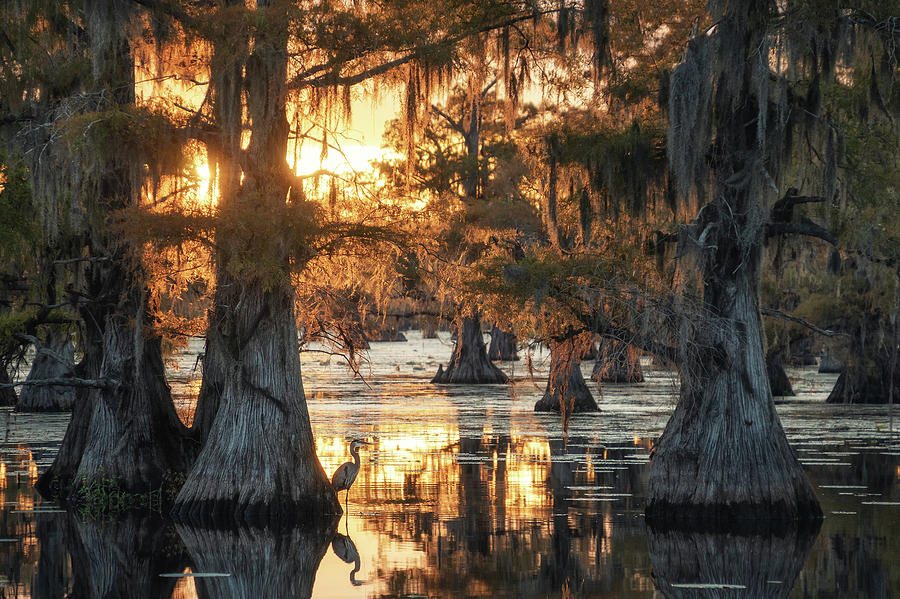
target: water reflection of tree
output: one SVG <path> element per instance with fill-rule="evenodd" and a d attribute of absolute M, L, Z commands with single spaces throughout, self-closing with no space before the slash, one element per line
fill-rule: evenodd
<path fill-rule="evenodd" d="M 117 520 L 94 521 L 69 514 L 66 519 L 65 543 L 71 559 L 73 577 L 71 597 L 122 598 L 145 598 L 171 597 L 178 579 L 159 576 L 164 573 L 181 572 L 187 565 L 187 556 L 171 524 L 155 516 L 129 515 Z"/>
<path fill-rule="evenodd" d="M 336 533 L 338 518 L 326 522 L 314 523 L 282 530 L 250 528 L 222 529 L 205 529 L 178 526 L 178 531 L 191 555 L 193 572 L 216 573 L 229 573 L 229 576 L 195 578 L 198 599 L 220 599 L 255 597 L 288 597 L 302 599 L 311 597 L 317 569 Z"/>
<path fill-rule="evenodd" d="M 66 519 L 64 515 L 56 513 L 38 515 L 36 519 L 35 532 L 40 548 L 38 561 L 35 573 L 32 579 L 31 596 L 38 598 L 54 599 L 66 597 L 68 589 L 68 576 L 69 572 L 65 538 L 66 530 Z"/>
<path fill-rule="evenodd" d="M 689 532 L 673 530 L 655 530 L 648 527 L 647 534 L 650 557 L 657 587 L 668 599 L 681 599 L 743 596 L 777 598 L 789 595 L 809 553 L 811 547 L 818 533 L 819 521 L 813 521 L 804 527 L 784 529 L 757 534 L 737 534 L 730 532 Z M 706 585 L 719 585 L 718 588 L 700 588 L 681 585 Z M 725 588 L 721 585 L 741 585 L 744 589 Z"/>
<path fill-rule="evenodd" d="M 572 540 L 573 533 L 569 521 L 572 493 L 571 487 L 575 486 L 575 468 L 578 461 L 583 461 L 587 451 L 586 438 L 571 437 L 568 445 L 561 439 L 549 439 L 551 461 L 549 485 L 551 490 L 553 511 L 552 522 L 551 551 L 541 557 L 541 566 L 534 590 L 542 592 L 549 592 L 560 590 L 565 586 L 577 592 L 584 585 L 585 571 L 577 555 L 573 555 Z"/>

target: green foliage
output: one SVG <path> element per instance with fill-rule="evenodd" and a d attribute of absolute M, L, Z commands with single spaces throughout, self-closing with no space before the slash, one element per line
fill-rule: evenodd
<path fill-rule="evenodd" d="M 39 232 L 36 226 L 34 210 L 32 204 L 32 193 L 27 170 L 20 160 L 8 155 L 0 157 L 0 264 L 12 258 L 19 258 L 32 252 L 39 238 Z"/>
<path fill-rule="evenodd" d="M 126 512 L 135 510 L 156 512 L 162 514 L 174 504 L 175 498 L 185 479 L 185 474 L 167 471 L 159 488 L 143 493 L 137 493 L 125 491 L 120 480 L 114 477 L 104 476 L 102 467 L 99 476 L 91 479 L 83 478 L 71 500 L 72 504 L 82 518 L 98 519 L 119 517 Z"/>

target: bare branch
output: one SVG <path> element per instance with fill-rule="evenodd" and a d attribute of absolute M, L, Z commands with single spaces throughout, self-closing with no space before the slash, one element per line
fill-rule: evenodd
<path fill-rule="evenodd" d="M 766 228 L 766 237 L 773 237 L 779 235 L 804 235 L 818 238 L 836 246 L 838 242 L 837 237 L 830 231 L 805 218 L 798 222 L 783 222 L 769 223 Z"/>
<path fill-rule="evenodd" d="M 821 335 L 832 337 L 840 336 L 849 337 L 848 333 L 823 329 L 801 318 L 787 314 L 778 310 L 766 308 L 761 308 L 760 312 L 762 315 L 781 319 L 799 324 Z"/>
<path fill-rule="evenodd" d="M 113 390 L 118 386 L 118 382 L 112 379 L 86 379 L 70 377 L 60 377 L 56 378 L 26 381 L 11 383 L 4 383 L 0 384 L 0 388 L 9 388 L 25 386 L 63 386 L 89 388 L 96 388 L 109 390 Z"/>

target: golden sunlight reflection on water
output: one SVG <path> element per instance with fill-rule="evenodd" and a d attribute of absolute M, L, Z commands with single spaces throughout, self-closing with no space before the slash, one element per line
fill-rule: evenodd
<path fill-rule="evenodd" d="M 302 540 L 283 549 L 242 536 L 229 551 L 220 551 L 230 537 L 199 536 L 192 545 L 183 531 L 164 527 L 169 549 L 181 557 L 161 572 L 189 572 L 214 563 L 234 574 L 234 587 L 280 597 L 294 594 L 304 575 L 315 598 L 424 597 L 563 597 L 567 587 L 575 597 L 658 598 L 642 515 L 649 451 L 672 409 L 672 373 L 649 370 L 642 386 L 605 386 L 599 415 L 574 416 L 566 445 L 557 415 L 534 414 L 532 407 L 542 390 L 545 372 L 530 380 L 522 365 L 502 364 L 515 377 L 512 386 L 433 386 L 428 381 L 440 362 L 446 363 L 451 348 L 446 332 L 437 340 L 422 340 L 418 332 L 409 332 L 409 343 L 373 343 L 368 381 L 355 380 L 342 363 L 313 354 L 302 354 L 304 380 L 318 456 L 327 476 L 350 457 L 347 444 L 355 437 L 371 443 L 360 451 L 361 471 L 347 498 L 348 512 L 336 525 L 342 545 L 318 546 Z M 848 596 L 870 596 L 866 580 L 851 574 L 861 567 L 872 568 L 886 588 L 900 590 L 900 574 L 888 565 L 900 549 L 900 509 L 889 504 L 900 500 L 898 449 L 886 445 L 874 407 L 845 408 L 822 419 L 827 380 L 805 370 L 793 374 L 800 395 L 795 402 L 778 405 L 789 437 L 804 460 L 825 508 L 828 517 L 796 586 L 814 597 L 844 579 Z M 0 544 L 10 566 L 0 574 L 16 581 L 0 584 L 7 596 L 40 596 L 41 555 L 49 559 L 77 534 L 78 543 L 68 552 L 90 549 L 95 555 L 136 555 L 132 529 L 85 525 L 77 519 L 58 520 L 62 537 L 51 536 L 49 505 L 32 492 L 33 473 L 48 466 L 66 423 L 60 416 L 15 414 L 0 460 L 0 493 L 6 505 L 0 526 L 13 543 Z M 188 421 L 200 380 L 195 359 L 203 340 L 193 339 L 185 353 L 170 360 L 173 389 L 182 416 Z M 181 598 L 248 595 L 223 593 L 207 579 L 186 577 L 171 582 L 162 596 Z M 272 570 L 258 580 L 241 567 L 249 562 Z M 65 561 L 58 579 L 73 586 L 76 573 Z M 856 553 L 840 553 L 848 543 L 858 543 Z M 850 429 L 856 436 L 848 449 L 846 435 Z M 349 549 L 358 551 L 358 569 Z"/>

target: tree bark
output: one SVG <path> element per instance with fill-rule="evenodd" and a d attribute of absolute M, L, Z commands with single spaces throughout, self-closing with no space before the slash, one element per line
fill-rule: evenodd
<path fill-rule="evenodd" d="M 43 496 L 65 501 L 72 487 L 87 442 L 96 390 L 82 387 L 76 389 L 72 416 L 58 452 L 52 464 L 39 478 L 35 486 Z M 82 339 L 83 356 L 81 362 L 74 368 L 74 374 L 80 378 L 97 379 L 99 375 L 103 354 L 102 337 L 102 323 L 105 319 L 104 312 L 95 304 L 81 306 L 80 310 L 84 324 Z"/>
<path fill-rule="evenodd" d="M 616 340 L 604 339 L 601 343 L 597 358 L 591 376 L 591 380 L 601 383 L 641 383 L 645 381 L 640 362 L 640 352 L 631 346 Z"/>
<path fill-rule="evenodd" d="M 26 380 L 44 380 L 71 375 L 74 367 L 74 345 L 67 336 L 56 333 L 49 333 L 45 343 L 47 348 L 57 356 L 52 357 L 46 353 L 38 351 Z M 16 406 L 16 411 L 23 412 L 55 412 L 71 410 L 75 399 L 76 392 L 74 388 L 58 386 L 28 386 L 23 388 L 19 394 L 19 400 Z M 60 362 L 56 357 L 64 359 L 64 363 Z"/>
<path fill-rule="evenodd" d="M 508 377 L 488 359 L 478 314 L 474 311 L 468 316 L 460 317 L 457 322 L 457 339 L 453 354 L 446 370 L 440 369 L 431 382 L 435 384 L 495 384 L 508 382 Z"/>
<path fill-rule="evenodd" d="M 224 374 L 220 405 L 207 439 L 177 499 L 173 514 L 179 521 L 202 524 L 216 524 L 234 521 L 258 524 L 296 519 L 305 520 L 342 512 L 335 493 L 317 458 L 301 377 L 297 329 L 293 309 L 293 289 L 286 283 L 268 291 L 257 284 L 232 281 L 220 282 L 222 305 L 241 306 L 241 310 L 221 311 L 221 320 L 209 324 L 223 340 Z"/>
<path fill-rule="evenodd" d="M 794 396 L 795 394 L 790 381 L 784 369 L 782 356 L 777 353 L 770 353 L 766 358 L 766 369 L 772 395 L 777 397 Z"/>
<path fill-rule="evenodd" d="M 534 411 L 561 411 L 561 407 L 565 406 L 567 414 L 582 412 L 598 412 L 599 408 L 583 377 L 576 353 L 575 339 L 569 339 L 561 342 L 555 342 L 551 344 L 551 362 L 547 385 L 544 395 L 535 405 Z"/>
<path fill-rule="evenodd" d="M 129 282 L 123 293 L 127 301 L 106 318 L 103 341 L 103 353 L 99 377 L 118 382 L 114 390 L 97 389 L 89 395 L 92 408 L 85 447 L 78 466 L 69 500 L 80 501 L 79 495 L 95 481 L 112 479 L 121 490 L 133 493 L 144 493 L 158 489 L 175 474 L 187 472 L 193 456 L 193 445 L 188 436 L 188 431 L 177 416 L 166 380 L 160 338 L 145 334 L 144 325 L 149 319 L 144 303 L 144 290 Z"/>
<path fill-rule="evenodd" d="M 18 399 L 14 387 L 0 387 L 0 406 L 13 406 L 17 404 Z M 8 372 L 6 365 L 0 363 L 0 384 L 10 384 L 13 382 Z"/>
<path fill-rule="evenodd" d="M 658 443 L 651 463 L 647 512 L 648 521 L 681 522 L 690 527 L 713 520 L 729 526 L 748 518 L 784 520 L 821 517 L 821 510 L 806 475 L 790 448 L 776 412 L 766 373 L 758 305 L 759 251 L 755 256 L 744 257 L 745 267 L 734 271 L 736 265 L 723 261 L 705 273 L 707 305 L 716 308 L 719 330 L 707 332 L 712 337 L 696 344 L 711 349 L 689 358 L 681 365 L 682 385 L 681 398 Z M 720 250 L 726 251 L 726 237 L 718 240 Z M 715 347 L 722 348 L 728 357 L 716 356 Z M 716 364 L 717 359 L 727 363 Z"/>
<path fill-rule="evenodd" d="M 491 340 L 488 351 L 488 356 L 491 361 L 519 361 L 517 349 L 517 339 L 515 334 L 506 332 L 494 324 L 491 331 Z"/>
<path fill-rule="evenodd" d="M 712 0 L 710 9 L 721 14 L 714 36 L 692 39 L 685 57 L 703 78 L 691 84 L 698 95 L 710 94 L 694 104 L 702 110 L 712 109 L 711 121 L 715 123 L 715 137 L 710 147 L 696 148 L 697 156 L 712 165 L 715 185 L 689 231 L 703 283 L 704 322 L 683 334 L 680 359 L 681 393 L 678 405 L 657 443 L 650 470 L 646 513 L 648 524 L 693 527 L 714 523 L 735 528 L 748 519 L 787 521 L 822 517 L 822 512 L 806 474 L 793 453 L 776 412 L 767 377 L 759 302 L 760 272 L 765 229 L 776 194 L 763 165 L 776 160 L 781 147 L 770 141 L 768 129 L 753 125 L 769 104 L 768 87 L 760 98 L 758 72 L 769 67 L 750 55 L 765 43 L 771 4 L 743 1 Z M 700 59 L 704 47 L 716 56 Z M 679 100 L 690 104 L 689 94 Z"/>
<path fill-rule="evenodd" d="M 285 203 L 292 201 L 290 190 L 293 179 L 286 161 L 289 127 L 286 116 L 289 22 L 284 15 L 288 3 L 258 1 L 256 17 L 267 26 L 254 28 L 253 44 L 238 38 L 244 50 L 253 47 L 245 61 L 233 59 L 226 64 L 246 63 L 232 72 L 233 77 L 242 77 L 246 111 L 252 133 L 246 151 L 232 143 L 226 161 L 233 176 L 219 198 L 219 211 L 242 222 L 223 224 L 218 231 L 217 285 L 208 336 L 209 382 L 197 430 L 209 426 L 203 447 L 176 500 L 173 516 L 182 523 L 222 525 L 242 522 L 257 525 L 319 519 L 325 514 L 342 513 L 337 497 L 317 458 L 301 377 L 297 327 L 294 312 L 294 294 L 289 275 L 292 263 L 308 259 L 277 226 L 254 229 L 245 216 L 258 213 L 261 221 L 283 218 Z M 221 78 L 217 106 L 241 106 L 241 85 L 227 86 Z M 226 131 L 233 140 L 240 140 L 240 114 L 236 109 L 228 111 Z"/>

